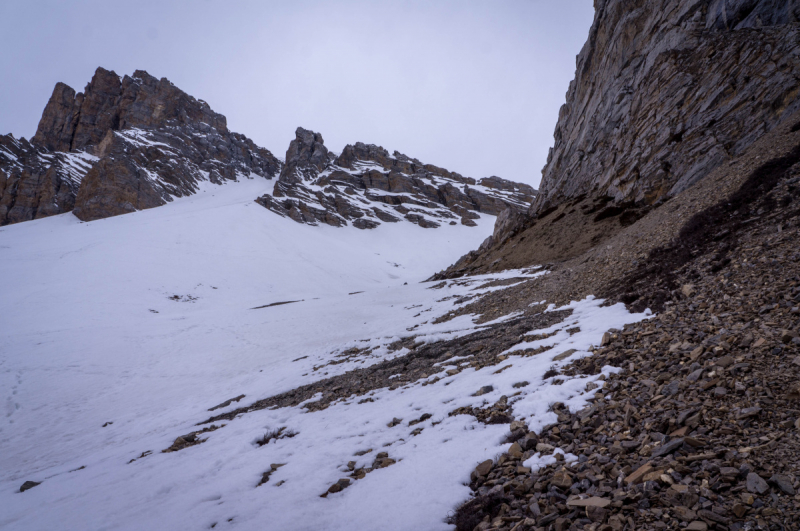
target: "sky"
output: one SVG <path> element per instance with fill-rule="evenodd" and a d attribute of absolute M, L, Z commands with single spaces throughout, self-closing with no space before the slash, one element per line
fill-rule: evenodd
<path fill-rule="evenodd" d="M 70 1 L 4 0 L 0 5 L 0 132 L 31 138 L 55 83 L 61 81 L 81 92 L 99 65 L 124 76 L 140 68 L 159 78 L 164 77 L 227 117 L 229 129 L 244 134 L 282 159 L 298 125 L 321 133 L 328 148 L 339 153 L 347 143 L 368 142 L 471 177 L 497 176 L 538 186 L 560 108 L 575 70 L 575 58 L 586 40 L 593 16 L 592 0 L 550 0 L 326 1 L 247 1 L 243 0 L 151 1 L 74 0 Z"/>

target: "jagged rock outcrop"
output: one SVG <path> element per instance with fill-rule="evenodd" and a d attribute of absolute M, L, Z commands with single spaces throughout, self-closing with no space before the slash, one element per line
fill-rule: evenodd
<path fill-rule="evenodd" d="M 142 70 L 135 71 L 132 76 L 120 77 L 112 71 L 98 68 L 83 93 L 76 94 L 73 89 L 62 83 L 58 83 L 44 111 L 36 133 L 31 142 L 52 151 L 72 151 L 98 144 L 109 130 L 158 127 L 168 122 L 196 126 L 204 124 L 222 133 L 227 132 L 226 118 L 212 111 L 206 102 L 193 98 L 176 87 L 166 77 L 159 80 Z"/>
<path fill-rule="evenodd" d="M 81 181 L 98 157 L 79 150 L 71 153 L 59 152 L 46 152 L 24 139 L 17 140 L 11 135 L 2 135 L 0 139 L 0 225 L 36 219 L 69 211 L 73 209 Z"/>
<path fill-rule="evenodd" d="M 361 229 L 377 227 L 381 222 L 397 222 L 404 219 L 425 228 L 436 228 L 443 222 L 473 226 L 480 213 L 496 215 L 507 209 L 526 211 L 537 191 L 527 185 L 492 177 L 476 180 L 411 158 L 395 151 L 392 155 L 382 147 L 360 143 L 346 146 L 338 157 L 326 149 L 321 134 L 299 128 L 287 151 L 286 162 L 272 195 L 267 194 L 257 199 L 258 203 L 277 213 L 302 223 L 341 226 L 351 223 Z"/>
<path fill-rule="evenodd" d="M 82 220 L 89 221 L 161 205 L 177 197 L 195 193 L 199 181 L 220 182 L 253 176 L 271 178 L 280 172 L 283 164 L 267 150 L 256 145 L 248 137 L 228 131 L 225 117 L 211 110 L 207 103 L 189 96 L 164 78 L 159 80 L 140 70 L 121 78 L 113 72 L 99 68 L 82 94 L 58 82 L 44 111 L 35 136 L 30 141 L 16 140 L 10 135 L 0 137 L 0 225 L 72 211 Z"/>
<path fill-rule="evenodd" d="M 587 41 L 577 59 L 576 77 L 571 83 L 555 131 L 555 142 L 544 169 L 540 193 L 530 210 L 532 215 L 584 194 L 612 196 L 615 200 L 651 204 L 686 189 L 718 166 L 738 154 L 800 107 L 800 4 L 792 0 L 596 0 L 596 15 Z"/>

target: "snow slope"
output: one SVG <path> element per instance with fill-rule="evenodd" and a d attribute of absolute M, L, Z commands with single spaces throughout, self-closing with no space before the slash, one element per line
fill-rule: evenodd
<path fill-rule="evenodd" d="M 606 329 L 644 318 L 592 299 L 573 303 L 574 313 L 549 340 L 555 348 L 536 357 L 508 356 L 513 368 L 495 376 L 491 367 L 447 376 L 442 365 L 438 383 L 374 391 L 368 404 L 351 398 L 314 413 L 298 407 L 250 412 L 209 434 L 207 442 L 172 454 L 159 452 L 210 415 L 207 409 L 242 393 L 246 398 L 217 413 L 403 353 L 385 348 L 409 329 L 429 341 L 470 333 L 477 326 L 468 315 L 435 326 L 432 319 L 454 307 L 447 297 L 488 292 L 481 277 L 435 290 L 419 282 L 477 245 L 492 231 L 493 217 L 483 216 L 476 228 L 446 225 L 432 231 L 410 224 L 385 224 L 372 231 L 305 226 L 271 213 L 251 201 L 272 187 L 266 180 L 245 180 L 220 186 L 207 183 L 199 194 L 153 209 L 84 224 L 70 214 L 0 228 L 0 275 L 5 280 L 0 305 L 0 390 L 4 407 L 0 427 L 0 529 L 222 529 L 447 529 L 442 518 L 470 493 L 464 484 L 475 464 L 503 450 L 504 425 L 482 425 L 468 415 L 446 416 L 456 407 L 492 403 L 523 378 L 532 382 L 513 407 L 533 428 L 553 420 L 546 405 L 557 399 L 575 408 L 583 407 L 585 384 L 597 377 L 580 378 L 555 386 L 541 378 L 557 353 L 576 348 L 571 358 L 585 355 Z M 340 493 L 318 497 L 346 473 L 349 459 L 367 466 L 383 450 L 398 464 L 373 472 Z M 354 346 L 377 346 L 368 356 L 314 371 L 344 349 Z M 260 447 L 253 443 L 269 429 L 286 426 L 298 434 Z M 430 412 L 420 435 L 411 436 L 408 421 Z M 286 463 L 261 487 L 255 487 L 271 463 Z M 544 273 L 517 270 L 489 278 L 528 277 Z M 495 390 L 479 398 L 470 395 L 488 382 Z M 26 479 L 43 483 L 24 493 L 17 492 Z M 571 336 L 562 330 L 577 323 L 582 331 Z M 405 420 L 401 426 L 386 427 L 394 416 Z M 374 449 L 360 458 L 355 451 Z"/>

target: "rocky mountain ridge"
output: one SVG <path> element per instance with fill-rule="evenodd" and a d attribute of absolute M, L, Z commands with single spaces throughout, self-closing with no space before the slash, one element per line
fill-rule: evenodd
<path fill-rule="evenodd" d="M 257 202 L 276 213 L 306 224 L 323 223 L 339 227 L 350 223 L 361 229 L 375 228 L 382 222 L 397 222 L 404 219 L 425 228 L 434 228 L 444 223 L 474 226 L 481 213 L 496 215 L 508 209 L 525 211 L 535 196 L 536 190 L 527 185 L 493 177 L 476 180 L 411 158 L 396 151 L 391 155 L 383 147 L 359 142 L 345 147 L 338 157 L 326 149 L 322 135 L 299 127 L 286 155 L 286 162 L 272 194 L 260 197 Z"/>
<path fill-rule="evenodd" d="M 246 137 L 228 130 L 225 117 L 212 111 L 207 103 L 189 96 L 163 77 L 161 81 L 139 69 L 131 76 L 121 76 L 99 67 L 82 94 L 58 82 L 44 111 L 36 133 L 30 141 L 18 140 L 9 135 L 0 137 L 0 225 L 30 220 L 71 211 L 84 222 L 161 205 L 175 198 L 194 193 L 200 181 L 220 182 L 253 175 L 268 178 L 278 174 L 282 166 L 281 161 Z"/>

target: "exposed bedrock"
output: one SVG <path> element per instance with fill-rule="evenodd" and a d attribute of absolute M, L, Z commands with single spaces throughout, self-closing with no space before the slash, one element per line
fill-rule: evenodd
<path fill-rule="evenodd" d="M 508 250 L 504 245 L 517 245 L 524 232 L 525 247 L 537 250 L 529 254 L 547 262 L 566 260 L 602 242 L 742 154 L 760 138 L 783 123 L 800 108 L 800 3 L 784 0 L 597 0 L 595 17 L 587 40 L 576 61 L 576 72 L 560 112 L 539 193 L 525 215 L 509 215 L 498 218 L 493 236 L 449 269 L 447 275 L 457 275 L 459 271 L 482 271 Z"/>
<path fill-rule="evenodd" d="M 82 94 L 62 83 L 57 83 L 43 113 L 36 133 L 30 142 L 7 135 L 0 137 L 0 225 L 30 220 L 71 211 L 84 222 L 162 205 L 175 198 L 194 193 L 200 181 L 220 182 L 246 177 L 271 178 L 279 174 L 283 164 L 267 150 L 258 146 L 246 137 L 228 130 L 225 117 L 211 110 L 208 104 L 183 92 L 165 78 L 158 79 L 141 70 L 123 77 L 99 67 Z"/>
<path fill-rule="evenodd" d="M 337 226 L 351 225 L 361 229 L 375 228 L 383 222 L 409 221 L 425 228 L 435 228 L 444 223 L 474 226 L 481 213 L 496 215 L 507 209 L 525 212 L 537 192 L 530 186 L 495 177 L 477 180 L 411 158 L 396 151 L 392 154 L 382 147 L 359 142 L 353 145 L 347 145 L 338 157 L 327 150 L 320 134 L 299 127 L 286 153 L 286 163 L 272 193 L 256 199 L 258 203 L 275 212 L 299 222 L 315 225 L 321 223 Z"/>
<path fill-rule="evenodd" d="M 544 169 L 540 193 L 530 210 L 532 215 L 583 194 L 608 195 L 619 201 L 653 203 L 686 189 L 732 156 L 736 156 L 800 106 L 800 4 L 790 0 L 596 0 L 596 14 L 588 40 L 577 58 L 576 77 L 571 83 L 554 132 L 555 142 Z"/>

